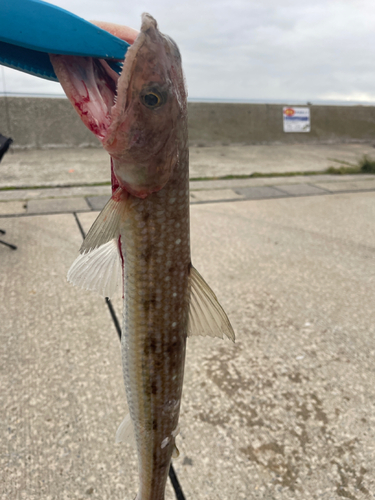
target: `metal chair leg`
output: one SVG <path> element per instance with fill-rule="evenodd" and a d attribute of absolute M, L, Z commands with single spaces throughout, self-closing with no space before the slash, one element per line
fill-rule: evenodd
<path fill-rule="evenodd" d="M 16 250 L 17 248 L 18 247 L 14 245 L 6 242 L 2 240 L 0 240 L 0 244 L 2 244 L 6 246 L 7 246 L 13 250 Z"/>
<path fill-rule="evenodd" d="M 0 244 L 2 244 L 6 246 L 7 246 L 13 250 L 16 250 L 17 248 L 18 247 L 14 245 L 6 242 L 2 240 L 0 240 Z M 6 231 L 1 229 L 0 230 L 0 234 L 6 234 Z"/>

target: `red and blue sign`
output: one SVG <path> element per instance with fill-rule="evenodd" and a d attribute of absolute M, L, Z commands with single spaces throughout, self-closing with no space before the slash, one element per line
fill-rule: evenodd
<path fill-rule="evenodd" d="M 283 107 L 283 128 L 284 132 L 310 132 L 311 128 L 310 121 L 310 109 L 306 107 Z"/>

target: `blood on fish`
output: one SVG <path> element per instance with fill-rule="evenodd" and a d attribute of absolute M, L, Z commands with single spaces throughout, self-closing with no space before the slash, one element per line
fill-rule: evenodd
<path fill-rule="evenodd" d="M 69 270 L 68 279 L 74 284 L 94 290 L 113 293 L 121 274 L 123 290 L 123 324 L 121 340 L 123 372 L 130 418 L 125 418 L 118 431 L 119 437 L 127 435 L 129 422 L 135 433 L 139 470 L 139 491 L 136 500 L 164 500 L 165 487 L 177 433 L 183 382 L 187 337 L 192 334 L 234 338 L 234 333 L 227 317 L 212 291 L 191 264 L 189 232 L 189 191 L 187 113 L 187 97 L 179 52 L 175 42 L 159 32 L 156 21 L 149 14 L 143 14 L 140 35 L 133 30 L 104 23 L 100 27 L 132 41 L 124 62 L 122 73 L 111 83 L 111 71 L 105 63 L 89 58 L 82 59 L 82 71 L 77 57 L 51 55 L 51 61 L 64 90 L 87 127 L 95 133 L 111 157 L 112 197 L 94 223 L 81 247 L 80 254 Z M 145 102 L 143 97 L 148 88 L 159 98 Z M 88 79 L 82 82 L 82 73 Z"/>

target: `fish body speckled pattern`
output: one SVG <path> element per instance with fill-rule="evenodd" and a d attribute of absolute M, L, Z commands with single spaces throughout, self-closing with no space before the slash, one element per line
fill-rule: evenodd
<path fill-rule="evenodd" d="M 187 101 L 179 49 L 170 38 L 160 33 L 155 20 L 149 14 L 143 14 L 141 32 L 104 22 L 98 25 L 132 44 L 127 53 L 120 78 L 103 61 L 69 56 L 50 56 L 55 71 L 66 93 L 85 124 L 96 134 L 111 157 L 113 195 L 91 228 L 68 274 L 68 280 L 74 284 L 109 297 L 122 285 L 124 301 L 122 338 L 121 342 L 123 371 L 130 417 L 126 417 L 119 428 L 116 439 L 120 442 L 135 434 L 139 468 L 139 488 L 137 500 L 163 500 L 172 455 L 177 454 L 175 441 L 178 433 L 187 337 L 192 334 L 234 339 L 234 333 L 227 317 L 210 288 L 191 264 L 189 233 L 189 174 L 187 120 Z"/>

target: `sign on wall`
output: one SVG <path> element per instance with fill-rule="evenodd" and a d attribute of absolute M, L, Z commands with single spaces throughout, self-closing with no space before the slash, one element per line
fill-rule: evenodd
<path fill-rule="evenodd" d="M 283 107 L 283 128 L 284 132 L 310 132 L 310 109 L 306 107 Z"/>

